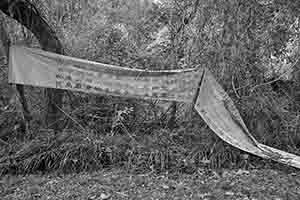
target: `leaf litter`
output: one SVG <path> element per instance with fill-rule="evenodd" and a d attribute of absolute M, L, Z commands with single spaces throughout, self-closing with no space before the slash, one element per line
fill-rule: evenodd
<path fill-rule="evenodd" d="M 76 199 L 80 200 L 84 199 L 89 200 L 128 199 L 195 199 L 212 200 L 216 199 L 233 200 L 255 200 L 274 199 L 278 200 L 289 199 L 294 199 L 296 200 L 300 198 L 300 172 L 289 173 L 269 169 L 257 170 L 225 170 L 217 173 L 211 170 L 199 170 L 193 174 L 173 173 L 160 173 L 136 174 L 122 169 L 112 168 L 89 173 L 85 172 L 74 174 L 59 174 L 16 176 L 12 176 L 6 175 L 0 179 L 0 199 L 5 200 L 49 199 L 54 200 L 66 199 L 67 200 Z"/>

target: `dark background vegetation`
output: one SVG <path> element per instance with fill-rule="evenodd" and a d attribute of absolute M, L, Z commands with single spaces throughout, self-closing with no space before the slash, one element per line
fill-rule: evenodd
<path fill-rule="evenodd" d="M 234 101 L 251 132 L 260 142 L 286 151 L 300 155 L 299 117 L 300 113 L 300 79 L 298 59 L 299 55 L 299 16 L 300 2 L 291 0 L 208 0 L 168 0 L 161 1 L 141 0 L 69 0 L 65 1 L 53 0 L 15 0 L 16 5 L 21 2 L 28 6 L 48 24 L 51 29 L 34 34 L 7 14 L 1 5 L 0 20 L 1 39 L 0 48 L 0 174 L 13 173 L 30 173 L 52 171 L 75 172 L 113 166 L 121 166 L 134 171 L 175 171 L 192 172 L 199 167 L 220 168 L 250 168 L 275 166 L 275 164 L 244 153 L 222 142 L 192 109 L 192 105 L 170 102 L 129 99 L 69 92 L 58 93 L 44 89 L 25 86 L 25 95 L 28 102 L 30 118 L 24 112 L 15 86 L 8 84 L 7 76 L 8 68 L 6 53 L 7 42 L 45 49 L 80 58 L 127 67 L 152 70 L 203 67 L 209 68 Z M 54 95 L 61 95 L 61 112 L 49 119 L 46 115 L 53 111 L 48 102 L 55 101 Z M 59 40 L 61 48 L 40 42 L 45 35 Z M 16 10 L 5 10 L 17 13 L 18 7 L 12 7 Z M 31 19 L 32 15 L 24 13 Z M 53 128 L 61 130 L 55 132 Z"/>

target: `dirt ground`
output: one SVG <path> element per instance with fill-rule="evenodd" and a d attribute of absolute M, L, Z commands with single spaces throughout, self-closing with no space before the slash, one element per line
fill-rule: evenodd
<path fill-rule="evenodd" d="M 195 173 L 191 174 L 173 173 L 160 173 L 136 174 L 120 169 L 112 169 L 108 170 L 102 170 L 97 172 L 62 175 L 57 174 L 45 175 L 11 176 L 2 177 L 0 183 L 0 199 L 5 200 L 25 200 L 38 199 L 69 200 L 73 199 L 84 200 L 127 199 L 201 199 L 212 200 L 216 199 L 233 200 L 263 200 L 300 199 L 300 172 L 286 173 L 281 171 L 269 170 L 233 170 L 215 171 L 200 169 Z"/>

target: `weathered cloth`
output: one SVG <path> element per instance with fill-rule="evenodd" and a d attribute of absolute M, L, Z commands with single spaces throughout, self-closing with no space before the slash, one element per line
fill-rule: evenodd
<path fill-rule="evenodd" d="M 51 88 L 65 89 L 90 93 L 110 94 L 119 96 L 123 96 L 160 99 L 167 100 L 187 102 L 191 102 L 197 89 L 201 74 L 193 69 L 187 70 L 157 71 L 149 71 L 126 68 L 99 63 L 71 57 L 56 54 L 36 49 L 21 47 L 10 47 L 10 57 L 9 80 L 14 83 Z"/>
<path fill-rule="evenodd" d="M 96 93 L 110 95 L 151 99 L 156 99 L 194 103 L 194 107 L 208 125 L 221 139 L 235 147 L 252 154 L 265 158 L 271 159 L 285 164 L 300 168 L 300 157 L 296 155 L 284 152 L 259 143 L 255 139 L 249 132 L 233 102 L 207 69 L 195 69 L 163 71 L 150 71 L 120 67 L 85 60 L 56 54 L 26 47 L 14 46 L 10 48 L 9 69 L 9 82 L 14 83 L 51 88 L 57 88 L 90 93 Z"/>
<path fill-rule="evenodd" d="M 250 133 L 243 121 L 240 115 L 233 102 L 228 95 L 218 83 L 207 69 L 204 73 L 202 81 L 200 87 L 197 100 L 194 107 L 204 120 L 209 126 L 221 139 L 230 144 L 242 150 L 247 152 L 261 157 L 266 158 L 292 166 L 300 168 L 300 157 L 296 155 L 292 154 L 258 143 Z"/>

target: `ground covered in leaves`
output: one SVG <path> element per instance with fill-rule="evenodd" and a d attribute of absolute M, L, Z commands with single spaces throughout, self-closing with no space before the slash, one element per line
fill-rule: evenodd
<path fill-rule="evenodd" d="M 282 171 L 268 170 L 233 170 L 213 171 L 206 169 L 198 169 L 194 174 L 172 173 L 154 173 L 138 174 L 119 169 L 109 169 L 95 172 L 63 175 L 57 174 L 40 175 L 12 176 L 7 175 L 0 179 L 0 199 L 5 200 L 13 200 L 20 199 L 24 200 L 31 199 L 48 199 L 59 200 L 64 199 L 68 200 L 75 199 L 81 200 L 130 199 L 208 199 L 206 200 L 218 199 L 233 200 L 231 199 L 256 200 L 270 199 L 274 200 L 287 199 L 300 199 L 300 172 L 287 173 Z"/>

